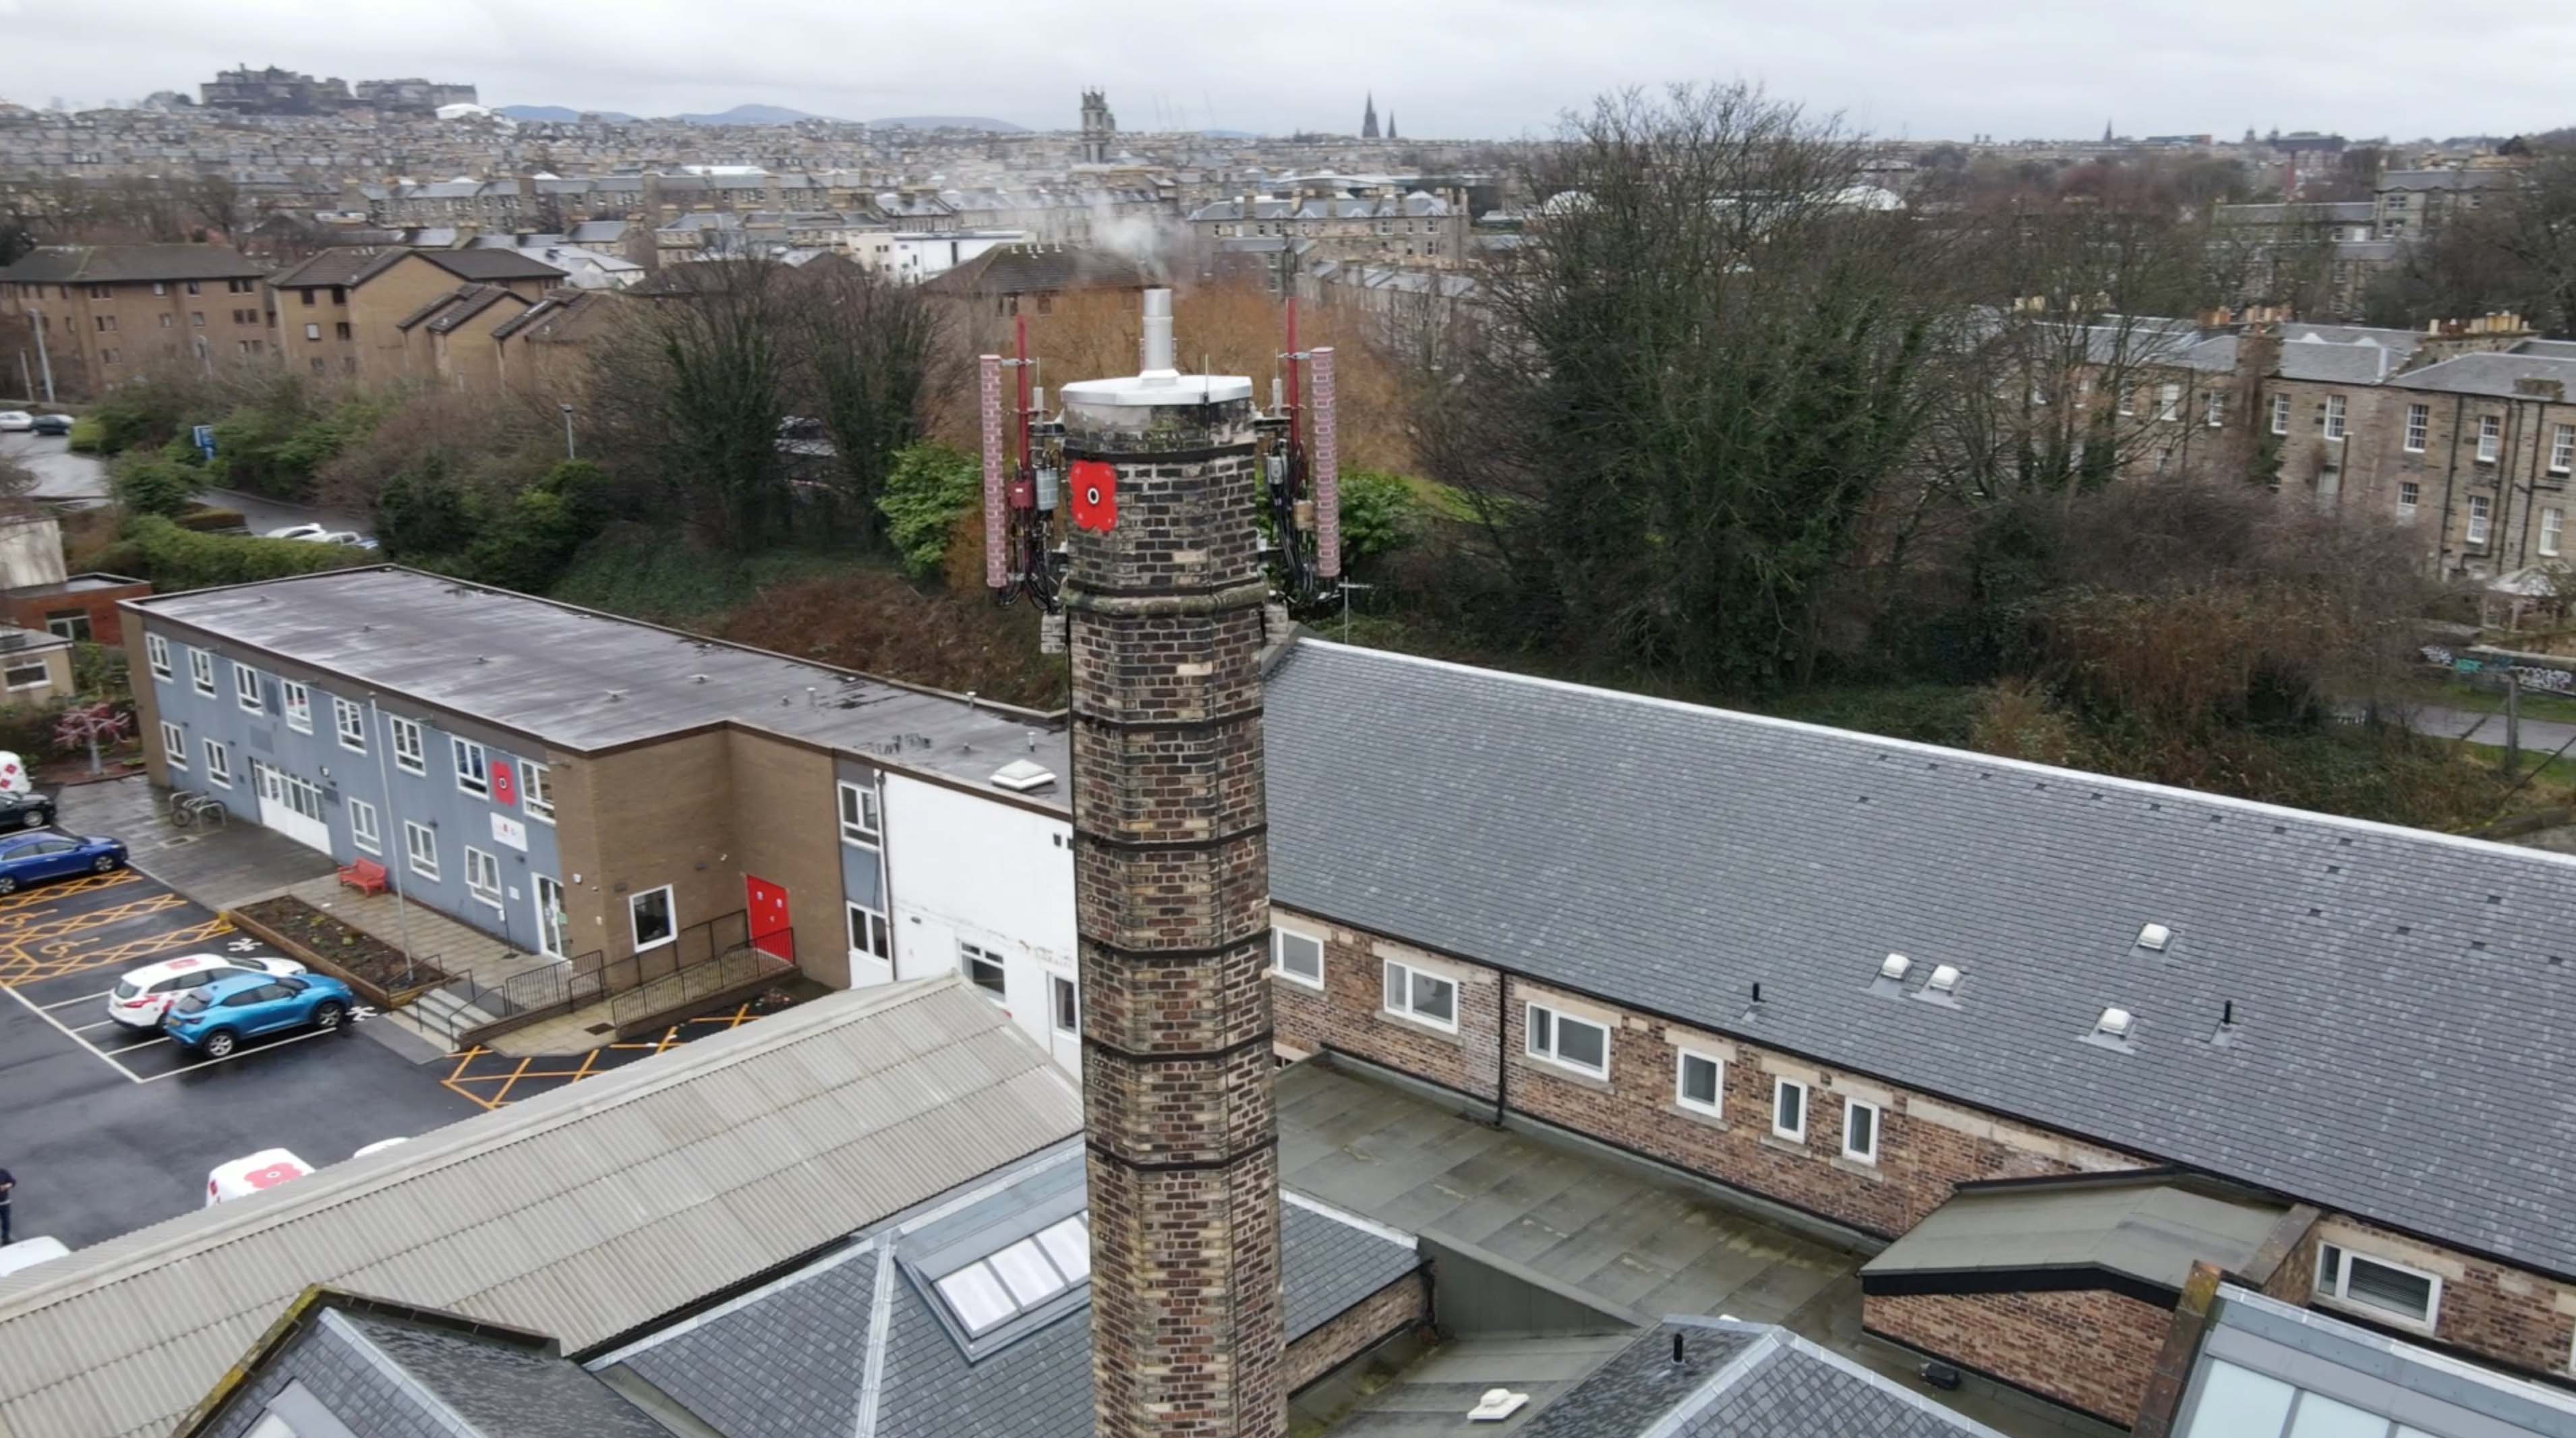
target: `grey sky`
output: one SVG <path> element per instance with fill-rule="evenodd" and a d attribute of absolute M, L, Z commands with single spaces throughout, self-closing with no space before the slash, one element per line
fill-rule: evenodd
<path fill-rule="evenodd" d="M 1619 85 L 1744 77 L 1878 134 L 1936 138 L 2098 135 L 2107 116 L 2128 134 L 2316 128 L 2400 138 L 2539 129 L 2576 122 L 2563 73 L 2576 48 L 2576 5 L 2548 0 L 2169 0 L 2145 6 L 2085 0 L 1836 0 L 1297 0 L 1284 4 L 1052 4 L 1030 0 L 0 0 L 0 17 L 22 43 L 0 95 L 35 106 L 58 94 L 78 103 L 193 87 L 222 65 L 271 63 L 352 79 L 418 74 L 479 84 L 486 104 L 547 103 L 661 114 L 765 101 L 854 119 L 915 113 L 987 114 L 1037 127 L 1070 128 L 1081 83 L 1105 84 L 1123 127 L 1354 128 L 1366 90 L 1414 136 L 1511 136 L 1546 127 L 1559 111 Z"/>

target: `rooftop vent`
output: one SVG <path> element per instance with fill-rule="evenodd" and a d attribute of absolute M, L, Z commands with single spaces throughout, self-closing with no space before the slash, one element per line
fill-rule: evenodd
<path fill-rule="evenodd" d="M 1885 958 L 1879 968 L 1879 975 L 1882 979 L 1901 982 L 1905 977 L 1911 965 L 1911 961 L 1906 955 L 1899 953 L 1890 953 Z"/>
<path fill-rule="evenodd" d="M 1954 994 L 1963 976 L 1957 966 L 1941 964 L 1935 967 L 1927 983 L 1927 991 L 1944 997 Z"/>
<path fill-rule="evenodd" d="M 990 777 L 992 784 L 1014 792 L 1026 793 L 1046 788 L 1055 782 L 1056 776 L 1052 771 L 1034 762 L 1024 759 L 1015 761 L 994 772 Z"/>
<path fill-rule="evenodd" d="M 1508 1419 L 1528 1403 L 1528 1395 L 1503 1388 L 1495 1388 L 1483 1391 L 1477 1404 L 1470 1409 L 1467 1416 L 1471 1422 L 1498 1422 Z"/>
<path fill-rule="evenodd" d="M 2163 952 L 2171 940 L 2171 931 L 2166 925 L 2151 922 L 2143 925 L 2136 938 L 2136 947 L 2154 952 Z"/>
<path fill-rule="evenodd" d="M 2130 1035 L 2135 1021 L 2131 1011 L 2114 1006 L 2105 1008 L 2097 1020 L 2095 1033 L 2100 1036 L 2117 1040 L 2126 1040 Z"/>

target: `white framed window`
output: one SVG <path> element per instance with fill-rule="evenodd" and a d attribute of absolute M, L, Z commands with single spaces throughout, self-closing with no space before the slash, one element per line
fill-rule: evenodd
<path fill-rule="evenodd" d="M 175 724 L 164 721 L 158 726 L 165 763 L 172 770 L 184 771 L 190 768 L 184 734 Z"/>
<path fill-rule="evenodd" d="M 468 845 L 464 850 L 466 886 L 471 897 L 497 909 L 503 908 L 501 872 L 497 857 L 490 853 Z"/>
<path fill-rule="evenodd" d="M 418 822 L 406 820 L 404 826 L 406 861 L 411 871 L 418 876 L 435 881 L 441 876 L 434 832 Z"/>
<path fill-rule="evenodd" d="M 2168 382 L 2160 385 L 2158 420 L 2166 422 L 2178 420 L 2182 393 L 2181 386 L 2177 383 Z"/>
<path fill-rule="evenodd" d="M 2475 456 L 2479 463 L 2494 463 L 2500 456 L 2501 426 L 2501 417 L 2493 415 L 2479 416 Z"/>
<path fill-rule="evenodd" d="M 309 689 L 303 682 L 280 679 L 281 696 L 286 720 L 291 729 L 308 734 L 312 732 L 312 719 Z"/>
<path fill-rule="evenodd" d="M 145 641 L 148 669 L 158 680 L 167 681 L 173 678 L 173 670 L 169 644 L 165 637 L 158 634 L 147 634 Z"/>
<path fill-rule="evenodd" d="M 2285 394 L 2278 394 L 2271 397 L 2270 416 L 2270 431 L 2276 435 L 2285 435 L 2289 433 L 2292 410 L 2292 398 Z"/>
<path fill-rule="evenodd" d="M 1530 1002 L 1525 1008 L 1525 1050 L 1530 1056 L 1568 1068 L 1593 1077 L 1607 1079 L 1609 1072 L 1609 1030 L 1602 1025 L 1571 1015 L 1539 1002 Z"/>
<path fill-rule="evenodd" d="M 2420 502 L 2420 483 L 2413 481 L 2401 481 L 2398 486 L 2397 497 L 2397 514 L 2401 521 L 2410 522 L 2415 518 Z"/>
<path fill-rule="evenodd" d="M 231 788 L 233 776 L 230 768 L 228 751 L 221 741 L 210 737 L 203 740 L 201 745 L 204 762 L 204 772 L 210 782 L 223 787 Z"/>
<path fill-rule="evenodd" d="M 365 711 L 361 706 L 336 696 L 332 699 L 336 732 L 341 746 L 359 753 L 366 752 L 366 726 Z"/>
<path fill-rule="evenodd" d="M 2473 495 L 2468 497 L 2468 515 L 2466 531 L 2466 541 L 2475 544 L 2483 544 L 2488 540 L 2491 522 L 2492 501 L 2488 496 Z"/>
<path fill-rule="evenodd" d="M 1715 1118 L 1723 1117 L 1724 1082 L 1724 1062 L 1716 1057 L 1687 1050 L 1677 1050 L 1675 1102 L 1679 1107 Z"/>
<path fill-rule="evenodd" d="M 391 745 L 396 767 L 412 775 L 426 775 L 425 748 L 422 728 L 417 722 L 396 716 L 386 716 L 392 740 Z"/>
<path fill-rule="evenodd" d="M 2118 388 L 2116 402 L 2116 414 L 2123 416 L 2134 416 L 2136 386 L 2132 384 L 2123 384 Z"/>
<path fill-rule="evenodd" d="M 381 838 L 376 808 L 367 801 L 351 798 L 347 803 L 352 842 L 359 849 L 370 854 L 381 854 Z"/>
<path fill-rule="evenodd" d="M 200 649 L 190 648 L 189 657 L 193 687 L 200 695 L 211 698 L 217 695 L 214 657 L 210 652 Z"/>
<path fill-rule="evenodd" d="M 265 714 L 258 670 L 236 660 L 232 665 L 238 706 L 247 713 Z"/>
<path fill-rule="evenodd" d="M 2537 548 L 2539 554 L 2546 557 L 2558 557 L 2561 552 L 2561 534 L 2563 526 L 2563 510 L 2558 507 L 2545 507 L 2541 509 Z"/>
<path fill-rule="evenodd" d="M 1006 969 L 1000 957 L 978 946 L 962 942 L 959 946 L 960 971 L 970 983 L 998 1003 L 1007 999 Z"/>
<path fill-rule="evenodd" d="M 2319 1245 L 2315 1289 L 2318 1296 L 2367 1310 L 2377 1316 L 2429 1331 L 2436 1326 L 2443 1281 L 2436 1275 L 2351 1251 L 2336 1243 Z"/>
<path fill-rule="evenodd" d="M 1775 1076 L 1774 1109 L 1772 1121 L 1772 1132 L 1774 1136 L 1803 1145 L 1806 1139 L 1808 1090 L 1806 1085 L 1793 1079 Z"/>
<path fill-rule="evenodd" d="M 634 950 L 640 952 L 674 941 L 676 937 L 676 914 L 672 886 L 666 885 L 629 895 L 630 935 Z"/>
<path fill-rule="evenodd" d="M 451 747 L 457 787 L 461 791 L 477 797 L 488 798 L 491 791 L 488 750 L 481 743 L 451 736 Z"/>
<path fill-rule="evenodd" d="M 521 802 L 530 818 L 549 824 L 555 823 L 555 810 L 549 785 L 550 773 L 548 766 L 532 761 L 522 761 L 519 766 L 522 778 L 521 789 Z"/>
<path fill-rule="evenodd" d="M 2409 403 L 2406 412 L 2403 439 L 2403 449 L 2410 453 L 2423 453 L 2427 446 L 2429 425 L 2429 406 L 2422 403 Z"/>
<path fill-rule="evenodd" d="M 1450 1032 L 1457 1031 L 1457 987 L 1451 979 L 1392 959 L 1384 960 L 1383 993 L 1384 1010 L 1392 1015 Z"/>
<path fill-rule="evenodd" d="M 2563 475 L 2569 473 L 2572 466 L 2576 466 L 2576 424 L 2561 423 L 2554 426 L 2548 467 L 2551 473 Z"/>
<path fill-rule="evenodd" d="M 873 785 L 841 781 L 838 786 L 841 837 L 845 843 L 874 846 L 882 842 L 882 819 L 880 795 Z"/>
<path fill-rule="evenodd" d="M 1077 981 L 1070 975 L 1049 974 L 1050 1025 L 1056 1033 L 1069 1037 L 1079 1036 L 1080 1030 L 1080 1001 Z"/>
<path fill-rule="evenodd" d="M 1875 1165 L 1878 1159 L 1881 1111 L 1877 1105 L 1847 1097 L 1845 1101 L 1841 1155 L 1845 1159 L 1859 1164 Z"/>
<path fill-rule="evenodd" d="M 2204 395 L 2203 410 L 2204 425 L 2213 428 L 2223 427 L 2226 405 L 2226 396 L 2223 392 L 2213 391 Z"/>
<path fill-rule="evenodd" d="M 1322 942 L 1314 936 L 1285 929 L 1273 928 L 1273 973 L 1318 990 L 1323 987 L 1324 950 Z"/>
<path fill-rule="evenodd" d="M 2324 425 L 2324 437 L 2329 440 L 2340 441 L 2346 437 L 2347 399 L 2342 394 L 2327 395 Z"/>
<path fill-rule="evenodd" d="M 850 950 L 855 954 L 865 954 L 881 960 L 891 960 L 890 927 L 885 914 L 862 904 L 850 903 L 846 907 Z"/>
<path fill-rule="evenodd" d="M 0 670 L 0 685 L 13 692 L 41 688 L 49 683 L 49 672 L 41 661 L 11 664 L 4 670 Z"/>

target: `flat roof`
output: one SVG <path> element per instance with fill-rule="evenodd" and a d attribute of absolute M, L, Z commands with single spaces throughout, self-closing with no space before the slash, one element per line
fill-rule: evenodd
<path fill-rule="evenodd" d="M 395 566 L 377 566 L 125 601 L 143 615 L 527 735 L 572 752 L 597 752 L 727 721 L 840 750 L 892 768 L 917 771 L 1059 810 L 1068 807 L 1069 744 L 1060 721 L 584 609 Z M 994 770 L 1025 757 L 1058 774 L 1055 787 L 1015 796 L 988 783 Z"/>
<path fill-rule="evenodd" d="M 2242 1272 L 2286 1211 L 2286 1205 L 2217 1195 L 2173 1181 L 2077 1179 L 2067 1182 L 1962 1190 L 1862 1268 L 1865 1291 L 1892 1291 L 1891 1280 L 1921 1283 L 1976 1274 L 2100 1271 L 2159 1288 L 2179 1290 L 2196 1260 Z"/>

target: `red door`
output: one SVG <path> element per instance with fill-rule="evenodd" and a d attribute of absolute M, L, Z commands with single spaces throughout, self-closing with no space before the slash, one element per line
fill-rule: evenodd
<path fill-rule="evenodd" d="M 756 947 L 774 956 L 792 961 L 794 957 L 788 894 L 785 888 L 758 877 L 745 875 L 749 940 Z"/>

